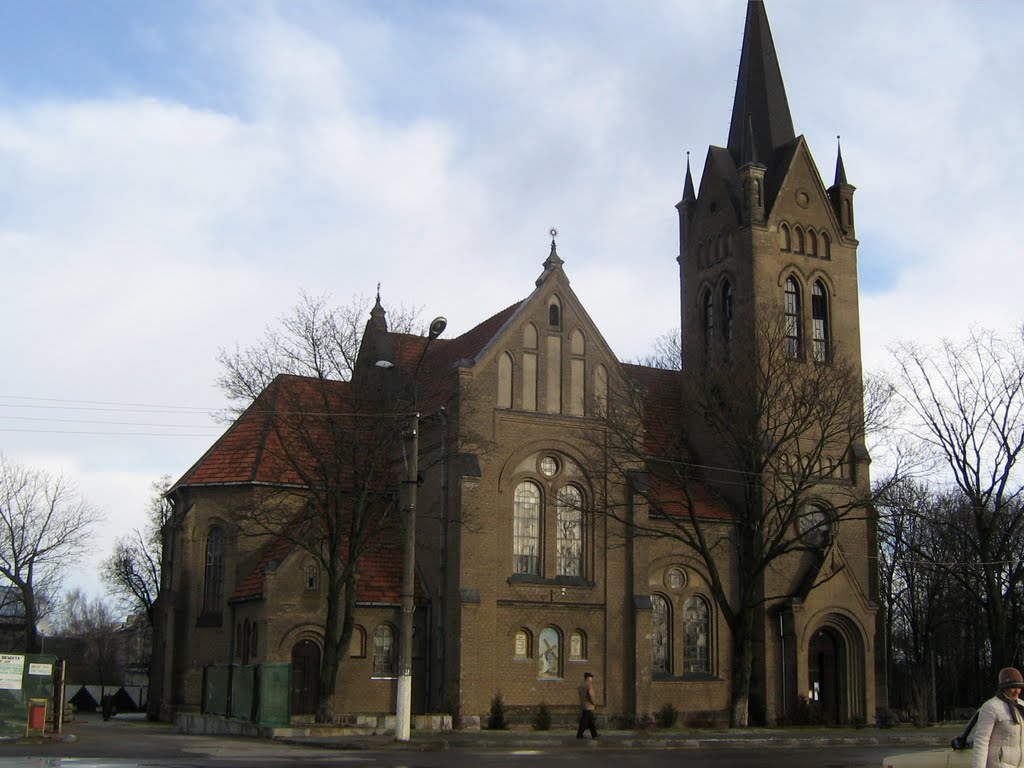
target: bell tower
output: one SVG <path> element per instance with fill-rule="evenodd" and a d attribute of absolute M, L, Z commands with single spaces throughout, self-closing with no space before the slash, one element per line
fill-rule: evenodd
<path fill-rule="evenodd" d="M 841 153 L 837 157 L 835 182 L 826 189 L 804 137 L 796 134 L 763 0 L 749 0 L 727 147 L 709 147 L 699 185 L 695 189 L 688 158 L 683 195 L 676 207 L 679 214 L 682 353 L 684 367 L 712 365 L 729 357 L 736 342 L 751 334 L 761 312 L 779 312 L 787 317 L 792 355 L 823 363 L 839 347 L 859 364 L 860 352 L 856 249 L 853 209 L 853 187 L 847 181 Z"/>

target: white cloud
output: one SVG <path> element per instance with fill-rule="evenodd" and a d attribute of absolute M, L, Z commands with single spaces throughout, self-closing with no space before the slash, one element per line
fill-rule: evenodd
<path fill-rule="evenodd" d="M 735 2 L 683 3 L 648 2 L 640 14 L 617 3 L 499 3 L 486 6 L 324 3 L 207 6 L 177 38 L 141 21 L 134 29 L 138 44 L 175 68 L 148 91 L 145 71 L 133 72 L 131 93 L 86 88 L 5 103 L 0 83 L 0 256 L 9 292 L 0 308 L 6 371 L 0 394 L 215 407 L 222 401 L 214 387 L 217 349 L 250 342 L 305 291 L 371 295 L 380 280 L 385 301 L 423 306 L 425 315 L 445 314 L 455 335 L 530 292 L 548 253 L 548 227 L 559 227 L 558 247 L 573 285 L 618 355 L 635 359 L 678 320 L 676 203 L 681 193 L 687 148 L 698 176 L 708 143 L 725 144 L 742 29 L 742 11 Z M 885 363 L 885 344 L 896 335 L 924 338 L 957 333 L 973 320 L 1001 328 L 1022 320 L 1017 294 L 1024 276 L 1014 229 L 1022 210 L 1015 133 L 1024 120 L 1013 79 L 1022 68 L 1016 38 L 1024 13 L 1015 3 L 962 4 L 829 3 L 806 0 L 768 5 L 797 131 L 807 135 L 827 185 L 832 179 L 836 133 L 841 133 L 850 181 L 857 186 L 864 356 L 870 368 Z M 118 524 L 141 515 L 152 479 L 185 470 L 211 441 L 202 438 L 132 438 L 0 431 L 3 450 L 14 457 L 60 455 Z"/>

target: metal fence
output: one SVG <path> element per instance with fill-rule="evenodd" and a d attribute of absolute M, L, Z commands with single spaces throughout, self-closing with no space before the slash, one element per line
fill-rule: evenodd
<path fill-rule="evenodd" d="M 290 721 L 290 695 L 291 687 L 290 664 L 275 664 L 245 665 L 208 665 L 204 670 L 202 709 L 203 713 L 252 722 L 264 727 L 287 726 Z"/>

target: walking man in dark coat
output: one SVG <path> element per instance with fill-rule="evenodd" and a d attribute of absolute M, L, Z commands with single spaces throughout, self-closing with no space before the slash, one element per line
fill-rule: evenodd
<path fill-rule="evenodd" d="M 581 710 L 577 734 L 578 739 L 584 738 L 584 732 L 589 728 L 592 738 L 598 738 L 595 717 L 596 703 L 593 688 L 593 673 L 585 672 L 578 690 Z"/>

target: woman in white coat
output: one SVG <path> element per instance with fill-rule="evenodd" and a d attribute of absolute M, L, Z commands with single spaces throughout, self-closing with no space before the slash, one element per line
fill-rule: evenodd
<path fill-rule="evenodd" d="M 1024 714 L 1018 701 L 1024 682 L 1020 671 L 1015 668 L 1005 668 L 999 671 L 997 693 L 980 707 L 973 743 L 971 768 L 1024 768 Z"/>

